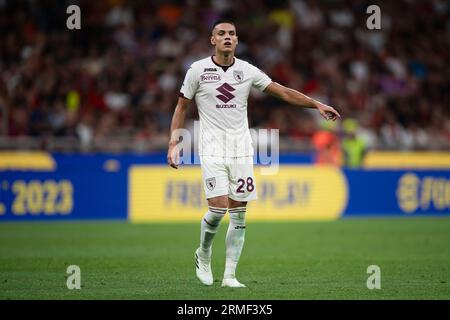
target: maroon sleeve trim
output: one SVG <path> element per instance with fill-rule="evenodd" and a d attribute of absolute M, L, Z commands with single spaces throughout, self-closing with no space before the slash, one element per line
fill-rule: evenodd
<path fill-rule="evenodd" d="M 179 97 L 182 98 L 189 100 L 192 100 L 187 98 L 187 96 L 186 98 L 182 92 L 179 92 Z"/>

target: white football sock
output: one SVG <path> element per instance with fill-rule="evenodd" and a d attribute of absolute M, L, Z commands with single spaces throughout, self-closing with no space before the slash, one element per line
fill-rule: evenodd
<path fill-rule="evenodd" d="M 226 237 L 226 260 L 225 267 L 224 278 L 235 278 L 235 273 L 238 262 L 243 248 L 245 237 L 245 221 L 246 207 L 237 207 L 235 208 L 229 209 L 229 213 L 230 221 Z"/>
<path fill-rule="evenodd" d="M 227 208 L 219 208 L 210 206 L 209 209 L 202 219 L 201 226 L 200 251 L 205 257 L 209 257 L 211 253 L 211 248 L 214 237 L 218 230 L 220 223 L 222 219 L 226 214 Z"/>

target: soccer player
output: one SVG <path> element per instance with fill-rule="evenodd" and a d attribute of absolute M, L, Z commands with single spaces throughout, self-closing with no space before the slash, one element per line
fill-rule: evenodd
<path fill-rule="evenodd" d="M 256 185 L 253 170 L 253 147 L 247 119 L 247 101 L 251 86 L 272 95 L 288 103 L 296 106 L 317 109 L 325 119 L 335 121 L 340 115 L 334 108 L 316 101 L 301 93 L 272 81 L 265 73 L 249 63 L 235 57 L 235 50 L 238 43 L 238 38 L 234 22 L 222 19 L 213 25 L 210 41 L 215 48 L 215 54 L 193 63 L 186 74 L 172 119 L 171 130 L 167 159 L 170 166 L 177 169 L 179 165 L 179 150 L 176 130 L 183 127 L 186 111 L 190 103 L 194 98 L 198 109 L 200 122 L 199 135 L 199 152 L 204 189 L 208 204 L 208 210 L 201 220 L 200 246 L 195 252 L 196 275 L 204 285 L 213 285 L 211 266 L 212 243 L 221 221 L 228 210 L 230 220 L 226 236 L 226 257 L 225 270 L 222 283 L 222 287 L 246 287 L 236 279 L 236 268 L 243 248 L 245 235 L 245 219 L 247 202 L 256 199 Z"/>

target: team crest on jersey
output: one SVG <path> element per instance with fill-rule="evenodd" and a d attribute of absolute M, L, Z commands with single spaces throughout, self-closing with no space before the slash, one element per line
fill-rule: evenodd
<path fill-rule="evenodd" d="M 243 81 L 244 79 L 243 71 L 235 71 L 237 70 L 233 71 L 233 75 L 235 80 L 239 82 Z"/>
<path fill-rule="evenodd" d="M 213 178 L 209 178 L 205 180 L 207 188 L 211 191 L 215 188 L 216 184 L 216 180 L 214 176 Z"/>

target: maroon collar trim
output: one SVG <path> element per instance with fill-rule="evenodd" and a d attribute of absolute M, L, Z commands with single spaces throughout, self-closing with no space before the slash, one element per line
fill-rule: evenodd
<path fill-rule="evenodd" d="M 233 66 L 235 62 L 235 57 L 233 57 L 233 63 L 231 65 L 227 66 L 221 65 L 215 62 L 213 58 L 214 54 L 212 57 L 211 55 L 211 59 L 213 63 L 217 66 L 222 68 L 225 73 L 228 69 L 229 68 Z"/>

